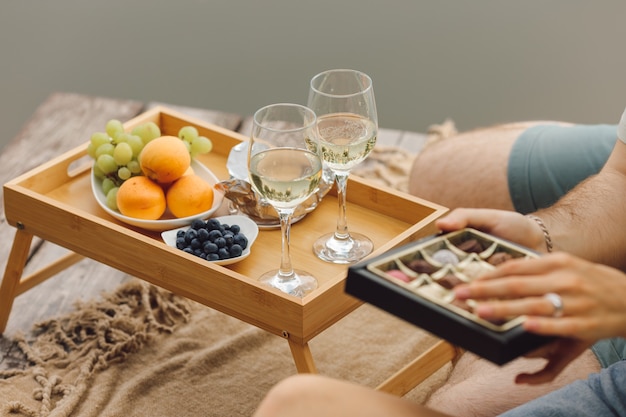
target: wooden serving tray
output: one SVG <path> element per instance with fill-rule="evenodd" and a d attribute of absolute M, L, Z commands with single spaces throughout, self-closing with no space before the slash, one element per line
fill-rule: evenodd
<path fill-rule="evenodd" d="M 0 291 L 0 333 L 4 330 L 15 297 L 84 257 L 88 257 L 240 319 L 288 340 L 299 371 L 315 371 L 307 342 L 360 305 L 360 301 L 344 293 L 347 266 L 331 264 L 318 259 L 312 252 L 313 241 L 322 233 L 334 230 L 338 211 L 336 194 L 334 188 L 315 210 L 293 226 L 291 232 L 291 254 L 294 267 L 314 271 L 320 284 L 318 289 L 303 298 L 296 298 L 260 284 L 255 279 L 262 273 L 279 265 L 280 230 L 261 230 L 249 257 L 238 263 L 226 266 L 218 266 L 168 246 L 161 239 L 159 233 L 139 229 L 117 221 L 101 209 L 91 191 L 90 178 L 91 161 L 87 155 L 87 139 L 84 144 L 4 184 L 5 213 L 9 224 L 18 228 Z M 448 210 L 443 207 L 392 189 L 373 185 L 353 175 L 349 180 L 347 213 L 350 230 L 366 234 L 373 240 L 375 247 L 372 257 L 435 232 L 434 221 Z M 176 135 L 181 126 L 192 125 L 213 141 L 213 151 L 198 158 L 220 179 L 228 179 L 226 160 L 231 148 L 247 138 L 240 134 L 196 119 L 164 107 L 156 107 L 125 123 L 126 130 L 149 121 L 157 123 L 164 135 Z M 26 278 L 21 276 L 31 241 L 35 235 L 75 252 Z M 225 205 L 216 215 L 227 214 Z"/>

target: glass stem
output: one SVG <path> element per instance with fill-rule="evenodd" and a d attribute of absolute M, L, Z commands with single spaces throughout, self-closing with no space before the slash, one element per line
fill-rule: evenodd
<path fill-rule="evenodd" d="M 279 216 L 281 228 L 281 259 L 279 271 L 279 275 L 281 278 L 288 279 L 292 278 L 294 272 L 291 261 L 290 254 L 290 232 L 292 216 L 295 210 L 296 209 L 277 209 Z"/>
<path fill-rule="evenodd" d="M 340 172 L 336 174 L 336 179 L 338 200 L 339 206 L 338 205 L 339 212 L 337 218 L 337 225 L 335 233 L 335 239 L 346 240 L 350 238 L 348 230 L 346 209 L 347 203 L 346 197 L 348 172 Z"/>

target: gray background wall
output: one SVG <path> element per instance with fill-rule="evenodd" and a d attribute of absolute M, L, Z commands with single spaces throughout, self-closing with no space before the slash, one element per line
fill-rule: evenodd
<path fill-rule="evenodd" d="M 304 2 L 289 0 L 171 0 L 0 0 L 0 146 L 15 136 L 40 102 L 55 90 L 147 101 L 157 101 L 249 114 L 262 105 L 279 101 L 305 102 L 309 79 L 316 73 L 333 67 L 355 68 L 369 73 L 374 81 L 381 127 L 423 131 L 450 116 L 462 130 L 496 123 L 526 119 L 557 119 L 589 123 L 616 122 L 626 103 L 626 5 L 625 1 L 539 0 L 499 1 L 471 0 L 319 0 Z"/>

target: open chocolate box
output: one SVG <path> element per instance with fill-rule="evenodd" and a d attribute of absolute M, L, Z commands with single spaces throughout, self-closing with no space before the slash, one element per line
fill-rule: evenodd
<path fill-rule="evenodd" d="M 454 299 L 452 288 L 462 282 L 469 282 L 496 265 L 512 258 L 534 258 L 539 256 L 536 252 L 477 230 L 467 228 L 455 232 L 431 236 L 394 249 L 379 256 L 349 267 L 345 289 L 347 293 L 385 310 L 452 343 L 500 365 L 543 345 L 551 339 L 524 331 L 521 325 L 525 317 L 513 317 L 501 322 L 491 322 L 480 318 L 472 312 L 473 301 L 464 302 Z"/>

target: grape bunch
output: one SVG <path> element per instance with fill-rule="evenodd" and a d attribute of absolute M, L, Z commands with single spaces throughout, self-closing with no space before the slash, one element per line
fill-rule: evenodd
<path fill-rule="evenodd" d="M 119 186 L 126 180 L 133 176 L 143 175 L 139 160 L 141 152 L 145 145 L 152 140 L 161 136 L 160 126 L 153 122 L 149 122 L 136 126 L 131 132 L 126 132 L 121 121 L 112 118 L 106 123 L 104 132 L 96 132 L 91 135 L 87 150 L 90 157 L 94 159 L 94 173 L 96 177 L 102 180 L 102 189 L 106 197 L 106 205 L 113 210 L 117 209 L 116 197 Z M 213 145 L 210 139 L 200 135 L 197 129 L 192 126 L 184 126 L 178 131 L 178 136 L 186 146 L 192 158 L 198 155 L 210 152 Z"/>
<path fill-rule="evenodd" d="M 176 247 L 179 249 L 209 261 L 214 261 L 235 258 L 241 255 L 248 245 L 248 238 L 240 231 L 240 226 L 235 224 L 231 225 L 221 223 L 218 219 L 213 218 L 205 221 L 200 219 L 194 220 L 189 228 L 178 230 L 176 237 Z"/>

